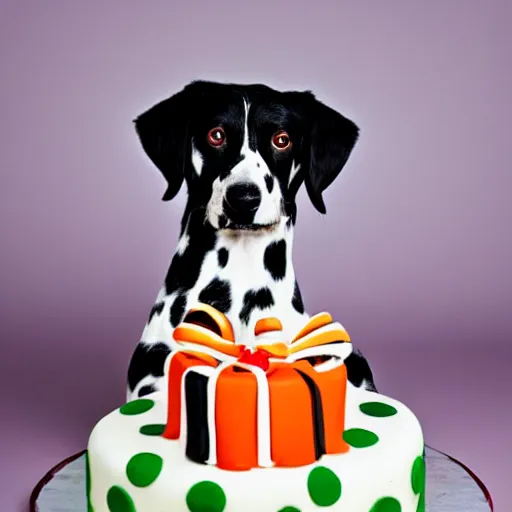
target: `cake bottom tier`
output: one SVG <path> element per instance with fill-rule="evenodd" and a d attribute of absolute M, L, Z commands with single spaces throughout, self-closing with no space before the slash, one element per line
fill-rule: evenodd
<path fill-rule="evenodd" d="M 345 440 L 350 446 L 349 452 L 339 455 L 325 455 L 314 464 L 302 467 L 254 469 L 240 472 L 222 470 L 214 466 L 198 464 L 187 459 L 179 442 L 161 437 L 167 413 L 166 406 L 158 393 L 130 403 L 104 417 L 94 428 L 89 439 L 87 459 L 87 487 L 89 512 L 309 512 L 325 510 L 335 512 L 419 512 L 424 510 L 425 465 L 423 434 L 418 420 L 408 408 L 396 400 L 349 386 L 347 390 Z"/>

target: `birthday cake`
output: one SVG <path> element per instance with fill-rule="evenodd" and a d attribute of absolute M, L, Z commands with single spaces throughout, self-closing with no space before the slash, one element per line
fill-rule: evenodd
<path fill-rule="evenodd" d="M 89 512 L 311 512 L 320 510 L 358 512 L 416 512 L 424 510 L 425 465 L 422 429 L 415 415 L 400 402 L 377 393 L 354 387 L 347 382 L 347 372 L 344 362 L 353 350 L 347 331 L 326 312 L 313 316 L 292 341 L 281 339 L 281 323 L 275 318 L 264 318 L 256 324 L 253 340 L 245 345 L 236 340 L 229 322 L 224 315 L 210 306 L 199 305 L 188 313 L 173 334 L 172 350 L 165 365 L 167 389 L 128 403 L 101 419 L 90 435 L 87 454 L 87 499 Z"/>

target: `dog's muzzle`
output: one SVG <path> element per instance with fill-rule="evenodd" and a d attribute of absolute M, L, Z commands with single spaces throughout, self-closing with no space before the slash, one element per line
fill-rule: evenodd
<path fill-rule="evenodd" d="M 228 220 L 228 226 L 233 225 L 239 227 L 247 227 L 253 225 L 256 213 L 261 203 L 261 193 L 259 189 L 256 185 L 248 183 L 240 183 L 229 186 L 226 191 L 223 202 L 223 211 Z"/>

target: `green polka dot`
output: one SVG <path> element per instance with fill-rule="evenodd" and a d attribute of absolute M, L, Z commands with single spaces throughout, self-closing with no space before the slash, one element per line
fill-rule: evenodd
<path fill-rule="evenodd" d="M 136 510 L 132 499 L 129 495 L 125 490 L 118 486 L 114 486 L 109 489 L 107 496 L 107 505 L 110 512 L 136 512 Z"/>
<path fill-rule="evenodd" d="M 363 448 L 372 446 L 376 444 L 379 439 L 377 435 L 370 431 L 363 429 L 356 428 L 347 430 L 343 434 L 343 439 L 351 446 L 357 448 Z"/>
<path fill-rule="evenodd" d="M 147 424 L 149 425 L 145 425 L 140 428 L 140 433 L 144 435 L 151 436 L 158 436 L 162 435 L 165 430 L 166 425 L 164 424 Z"/>
<path fill-rule="evenodd" d="M 397 414 L 397 409 L 387 404 L 379 402 L 367 402 L 360 405 L 360 410 L 365 414 L 369 416 L 376 417 L 389 417 Z"/>
<path fill-rule="evenodd" d="M 287 506 L 279 510 L 279 512 L 301 512 L 300 509 L 297 508 L 292 506 Z"/>
<path fill-rule="evenodd" d="M 86 453 L 86 461 L 85 459 L 86 467 L 86 493 L 88 512 L 93 512 L 93 508 L 90 500 L 91 488 L 91 477 L 90 472 L 89 455 L 87 451 Z"/>
<path fill-rule="evenodd" d="M 163 461 L 161 457 L 155 454 L 149 453 L 139 453 L 131 458 L 126 467 L 126 472 L 128 479 L 134 486 L 141 487 L 147 487 L 156 480 L 162 469 Z"/>
<path fill-rule="evenodd" d="M 149 399 L 139 399 L 128 403 L 122 406 L 119 410 L 121 414 L 126 415 L 135 415 L 140 414 L 146 412 L 151 409 L 154 405 L 154 401 Z"/>
<path fill-rule="evenodd" d="M 421 455 L 415 459 L 413 465 L 411 475 L 411 482 L 412 488 L 415 494 L 419 494 L 424 491 L 425 481 L 425 464 L 424 459 Z"/>
<path fill-rule="evenodd" d="M 402 508 L 398 500 L 390 497 L 385 497 L 378 500 L 373 506 L 369 512 L 401 512 Z"/>
<path fill-rule="evenodd" d="M 420 495 L 418 505 L 416 511 L 417 512 L 425 512 L 425 494 L 423 491 Z"/>
<path fill-rule="evenodd" d="M 330 506 L 337 502 L 341 495 L 342 487 L 339 479 L 334 472 L 327 468 L 319 465 L 310 472 L 307 483 L 309 495 L 314 503 L 319 506 Z"/>
<path fill-rule="evenodd" d="M 186 497 L 186 503 L 190 512 L 221 512 L 225 509 L 226 503 L 226 497 L 224 492 L 220 486 L 214 482 L 210 481 L 203 481 L 195 484 L 189 490 Z"/>

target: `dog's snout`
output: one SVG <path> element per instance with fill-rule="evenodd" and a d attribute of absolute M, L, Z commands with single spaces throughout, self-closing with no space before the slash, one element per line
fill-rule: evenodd
<path fill-rule="evenodd" d="M 238 183 L 228 187 L 224 196 L 223 207 L 224 213 L 233 224 L 244 225 L 250 225 L 254 220 L 254 218 L 262 199 L 260 190 L 256 185 L 249 183 Z"/>
<path fill-rule="evenodd" d="M 232 210 L 239 213 L 254 212 L 258 209 L 261 201 L 261 193 L 258 187 L 253 184 L 245 183 L 236 184 L 229 187 L 226 192 L 225 197 L 227 203 Z"/>

